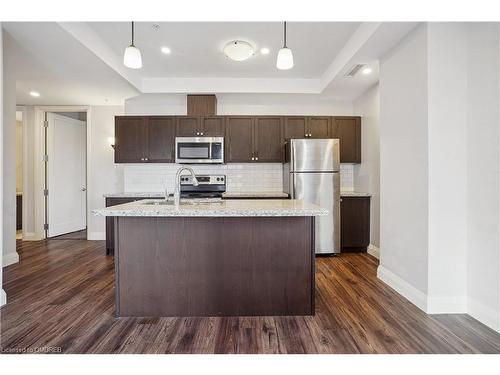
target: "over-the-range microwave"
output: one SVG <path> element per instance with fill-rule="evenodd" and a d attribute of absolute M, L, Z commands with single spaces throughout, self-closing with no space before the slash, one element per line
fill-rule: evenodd
<path fill-rule="evenodd" d="M 224 137 L 175 137 L 175 162 L 178 163 L 198 164 L 213 163 L 213 164 L 220 163 L 224 163 Z"/>

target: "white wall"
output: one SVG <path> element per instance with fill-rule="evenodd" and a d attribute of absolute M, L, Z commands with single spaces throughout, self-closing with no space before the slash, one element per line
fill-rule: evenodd
<path fill-rule="evenodd" d="M 378 248 L 380 245 L 380 145 L 379 121 L 380 117 L 380 109 L 379 86 L 377 84 L 354 101 L 354 114 L 362 117 L 362 122 L 361 141 L 362 149 L 361 164 L 353 165 L 354 173 L 353 187 L 355 191 L 371 193 L 370 229 L 370 244 Z"/>
<path fill-rule="evenodd" d="M 500 81 L 500 32 L 498 24 L 476 23 L 431 23 L 421 25 L 382 60 L 380 82 L 381 122 L 381 263 L 378 274 L 380 278 L 428 313 L 467 313 L 500 332 Z"/>
<path fill-rule="evenodd" d="M 4 126 L 3 115 L 3 48 L 0 48 L 0 139 L 3 139 L 3 130 Z M 4 177 L 3 172 L 3 142 L 0 142 L 0 197 L 3 197 L 3 181 Z M 3 272 L 0 272 L 0 307 L 6 303 L 6 296 L 5 292 L 3 288 L 3 280 L 2 276 Z M 0 215 L 0 244 L 3 254 L 3 215 Z M 2 24 L 0 21 L 0 46 L 3 46 L 3 33 Z M 0 199 L 0 212 L 3 212 L 3 199 Z M 0 269 L 3 268 L 3 257 L 0 257 Z"/>
<path fill-rule="evenodd" d="M 13 72 L 16 63 L 8 53 L 3 55 L 3 134 L 2 138 L 3 146 L 3 192 L 2 196 L 3 204 L 2 212 L 3 218 L 3 237 L 2 241 L 3 249 L 3 266 L 18 262 L 19 257 L 16 251 L 16 144 L 16 79 Z M 3 33 L 3 48 L 4 52 L 12 39 L 7 33 Z"/>
<path fill-rule="evenodd" d="M 500 99 L 499 87 L 500 83 L 500 43 L 498 23 L 471 23 L 468 27 L 468 77 L 467 136 L 468 151 L 467 156 L 467 224 L 468 272 L 467 276 L 468 294 L 468 312 L 475 318 L 500 331 L 500 275 L 499 196 L 500 187 L 499 178 L 500 161 L 499 136 L 500 117 L 499 113 Z"/>
<path fill-rule="evenodd" d="M 217 114 L 222 115 L 234 114 L 239 115 L 247 114 L 258 115 L 267 115 L 271 114 L 282 115 L 290 114 L 319 115 L 353 115 L 352 101 L 330 100 L 319 95 L 267 94 L 217 94 Z M 187 111 L 186 102 L 186 95 L 172 94 L 143 94 L 125 101 L 125 114 L 130 115 L 185 115 Z"/>
<path fill-rule="evenodd" d="M 101 240 L 105 239 L 105 221 L 103 217 L 96 217 L 91 214 L 92 210 L 104 207 L 104 201 L 103 194 L 123 191 L 123 165 L 118 164 L 114 164 L 114 151 L 107 141 L 108 137 L 114 136 L 114 116 L 123 114 L 123 106 L 92 106 L 90 109 L 90 120 L 88 124 L 90 133 L 90 142 L 88 145 L 88 157 L 89 179 L 87 183 L 88 199 L 87 203 L 88 211 L 88 239 L 93 240 Z"/>
<path fill-rule="evenodd" d="M 427 27 L 428 105 L 428 121 L 426 125 L 428 130 L 428 225 L 429 229 L 428 248 L 428 302 L 427 313 L 466 312 L 466 207 L 466 176 L 465 169 L 467 158 L 466 128 L 467 120 L 467 64 L 466 25 L 462 23 L 429 23 Z"/>
<path fill-rule="evenodd" d="M 399 45 L 383 58 L 380 64 L 380 256 L 379 277 L 404 295 L 425 311 L 427 307 L 426 295 L 428 284 L 428 143 L 427 120 L 427 26 L 423 24 L 405 37 Z"/>

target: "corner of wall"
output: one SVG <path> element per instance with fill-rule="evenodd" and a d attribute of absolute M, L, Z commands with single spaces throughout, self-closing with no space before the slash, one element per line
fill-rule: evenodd
<path fill-rule="evenodd" d="M 0 307 L 6 304 L 7 300 L 5 291 L 2 289 L 0 289 Z"/>
<path fill-rule="evenodd" d="M 398 276 L 387 269 L 380 264 L 377 270 L 377 276 L 380 280 L 386 284 L 412 303 L 425 312 L 427 312 L 428 307 L 427 304 L 427 296 L 421 291 L 417 289 Z"/>

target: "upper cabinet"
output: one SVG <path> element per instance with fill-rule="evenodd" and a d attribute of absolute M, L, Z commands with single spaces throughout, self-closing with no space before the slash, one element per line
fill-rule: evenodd
<path fill-rule="evenodd" d="M 361 163 L 361 117 L 352 117 L 342 116 L 332 118 L 331 130 L 332 138 L 338 138 L 340 142 L 340 159 L 341 163 Z"/>
<path fill-rule="evenodd" d="M 177 117 L 177 136 L 193 137 L 206 136 L 224 136 L 225 128 L 225 124 L 224 117 L 220 116 L 210 117 L 207 116 L 203 117 L 185 116 L 187 117 Z"/>
<path fill-rule="evenodd" d="M 324 139 L 331 138 L 330 130 L 330 126 L 331 118 L 327 116 L 317 116 L 313 117 L 307 117 L 307 130 L 308 138 L 317 139 Z"/>
<path fill-rule="evenodd" d="M 175 161 L 175 138 L 176 134 L 175 119 L 174 117 L 150 117 L 148 120 L 148 143 L 147 162 L 170 163 Z"/>
<path fill-rule="evenodd" d="M 144 162 L 147 154 L 147 118 L 138 116 L 117 116 L 115 119 L 115 163 L 129 163 Z"/>
<path fill-rule="evenodd" d="M 283 117 L 267 116 L 260 116 L 255 118 L 254 131 L 254 153 L 255 161 L 260 162 L 282 162 L 284 158 L 283 127 Z"/>
<path fill-rule="evenodd" d="M 283 162 L 283 118 L 275 116 L 228 116 L 226 124 L 226 162 Z"/>
<path fill-rule="evenodd" d="M 331 125 L 330 127 L 331 118 L 327 116 L 311 116 L 307 117 L 303 116 L 286 116 L 284 122 L 285 120 L 284 139 L 299 139 L 303 138 L 322 139 L 330 138 Z"/>
<path fill-rule="evenodd" d="M 175 118 L 166 116 L 117 116 L 115 119 L 115 163 L 145 163 L 149 162 L 166 163 L 174 162 L 175 157 L 174 153 L 175 141 Z"/>
<path fill-rule="evenodd" d="M 167 163 L 175 162 L 175 137 L 224 136 L 226 148 L 226 163 L 261 162 L 284 162 L 284 142 L 290 138 L 307 139 L 338 138 L 340 142 L 340 163 L 361 163 L 361 118 L 352 116 L 230 116 L 117 116 L 115 120 L 115 163 L 142 163 L 146 162 Z"/>

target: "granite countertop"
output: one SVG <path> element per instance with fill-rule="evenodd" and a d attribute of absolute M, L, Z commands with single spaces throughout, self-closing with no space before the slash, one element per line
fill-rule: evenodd
<path fill-rule="evenodd" d="M 363 192 L 345 191 L 341 191 L 340 196 L 343 197 L 371 197 L 371 194 L 369 193 Z"/>
<path fill-rule="evenodd" d="M 226 192 L 222 194 L 223 199 L 224 198 L 288 198 L 288 194 L 283 192 Z"/>
<path fill-rule="evenodd" d="M 181 205 L 177 208 L 172 205 L 164 205 L 154 204 L 164 200 L 143 200 L 92 211 L 95 216 L 132 216 L 155 217 L 237 217 L 260 216 L 269 217 L 310 216 L 323 216 L 328 214 L 328 210 L 322 208 L 316 205 L 299 200 L 267 199 L 263 200 L 255 199 L 247 200 L 243 199 L 237 200 L 208 200 L 204 201 L 187 199 L 181 201 Z"/>

